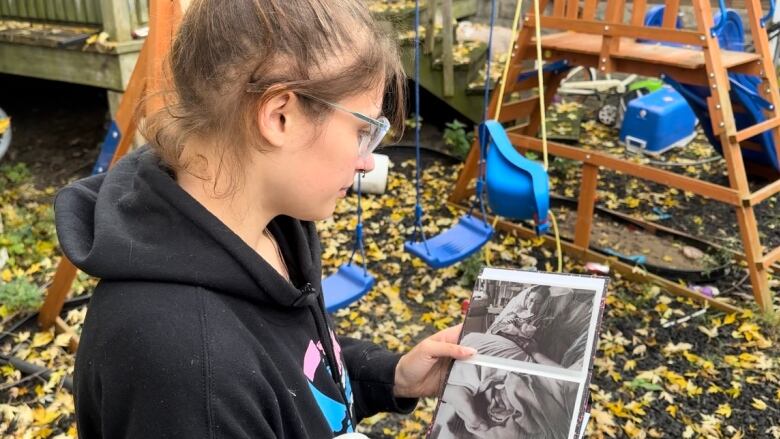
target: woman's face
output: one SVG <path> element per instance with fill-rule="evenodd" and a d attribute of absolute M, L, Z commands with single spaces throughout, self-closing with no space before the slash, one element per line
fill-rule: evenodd
<path fill-rule="evenodd" d="M 368 130 L 368 124 L 347 112 L 333 109 L 328 114 L 319 120 L 306 119 L 305 112 L 299 112 L 299 120 L 304 119 L 304 124 L 297 123 L 296 127 L 302 127 L 299 141 L 292 145 L 288 145 L 284 152 L 270 170 L 282 184 L 275 185 L 277 202 L 282 213 L 303 220 L 320 220 L 332 215 L 338 199 L 343 198 L 353 182 L 355 174 L 362 171 L 369 172 L 375 167 L 372 156 L 359 156 L 359 140 Z M 359 112 L 373 118 L 380 116 L 382 106 L 383 88 L 379 87 L 375 90 L 344 99 L 336 103 L 351 111 Z"/>
<path fill-rule="evenodd" d="M 543 302 L 543 298 L 539 293 L 534 291 L 530 293 L 526 301 L 526 306 L 529 311 L 534 314 L 538 313 L 540 310 Z"/>

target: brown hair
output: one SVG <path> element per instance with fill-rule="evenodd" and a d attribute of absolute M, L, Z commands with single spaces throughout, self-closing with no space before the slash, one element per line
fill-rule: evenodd
<path fill-rule="evenodd" d="M 302 97 L 312 96 L 332 102 L 368 91 L 384 83 L 383 111 L 397 133 L 402 131 L 404 117 L 405 77 L 395 41 L 374 22 L 364 0 L 194 0 L 187 10 L 176 34 L 166 64 L 166 74 L 170 75 L 174 89 L 165 93 L 166 104 L 162 110 L 147 117 L 140 131 L 166 163 L 176 171 L 188 170 L 182 158 L 186 140 L 191 134 L 214 140 L 221 161 L 218 167 L 241 171 L 246 146 L 262 150 L 263 145 L 256 123 L 257 110 L 265 103 L 282 93 L 292 91 Z M 313 99 L 303 98 L 302 105 L 315 122 L 333 110 Z M 242 182 L 236 177 L 243 172 L 232 172 L 228 193 L 232 193 Z"/>

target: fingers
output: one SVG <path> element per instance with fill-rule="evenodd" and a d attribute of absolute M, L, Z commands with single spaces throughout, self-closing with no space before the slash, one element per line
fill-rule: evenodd
<path fill-rule="evenodd" d="M 432 358 L 438 358 L 447 357 L 461 360 L 469 358 L 477 352 L 474 348 L 463 346 L 448 342 L 429 339 L 423 342 L 425 354 Z"/>
<path fill-rule="evenodd" d="M 459 337 L 462 329 L 462 324 L 458 324 L 458 325 L 447 328 L 438 332 L 429 338 L 440 341 L 451 343 L 457 343 Z"/>

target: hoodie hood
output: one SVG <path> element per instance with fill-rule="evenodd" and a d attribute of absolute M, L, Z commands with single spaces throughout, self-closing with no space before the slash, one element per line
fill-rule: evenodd
<path fill-rule="evenodd" d="M 147 281 L 191 285 L 265 304 L 287 307 L 298 307 L 314 303 L 321 288 L 320 246 L 314 224 L 283 216 L 277 217 L 268 226 L 285 255 L 294 282 L 303 288 L 298 289 L 284 279 L 246 243 L 177 184 L 171 171 L 147 145 L 127 155 L 107 173 L 93 176 L 72 183 L 60 191 L 55 200 L 55 221 L 61 248 L 71 262 L 86 273 L 106 281 Z M 291 261 L 288 255 L 296 255 Z"/>

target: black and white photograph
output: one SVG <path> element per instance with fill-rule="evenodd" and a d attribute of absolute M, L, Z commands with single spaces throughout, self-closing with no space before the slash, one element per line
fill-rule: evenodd
<path fill-rule="evenodd" d="M 547 439 L 567 439 L 575 427 L 573 420 L 578 394 L 579 383 L 532 375 L 512 372 L 506 370 L 457 361 L 453 367 L 439 405 L 435 421 L 432 426 L 429 439 L 472 439 L 481 438 L 504 439 L 530 438 Z"/>
<path fill-rule="evenodd" d="M 476 284 L 463 329 L 462 345 L 473 347 L 482 355 L 507 359 L 578 371 L 583 369 L 588 342 L 596 294 L 595 290 L 567 286 L 524 283 L 480 277 Z"/>

